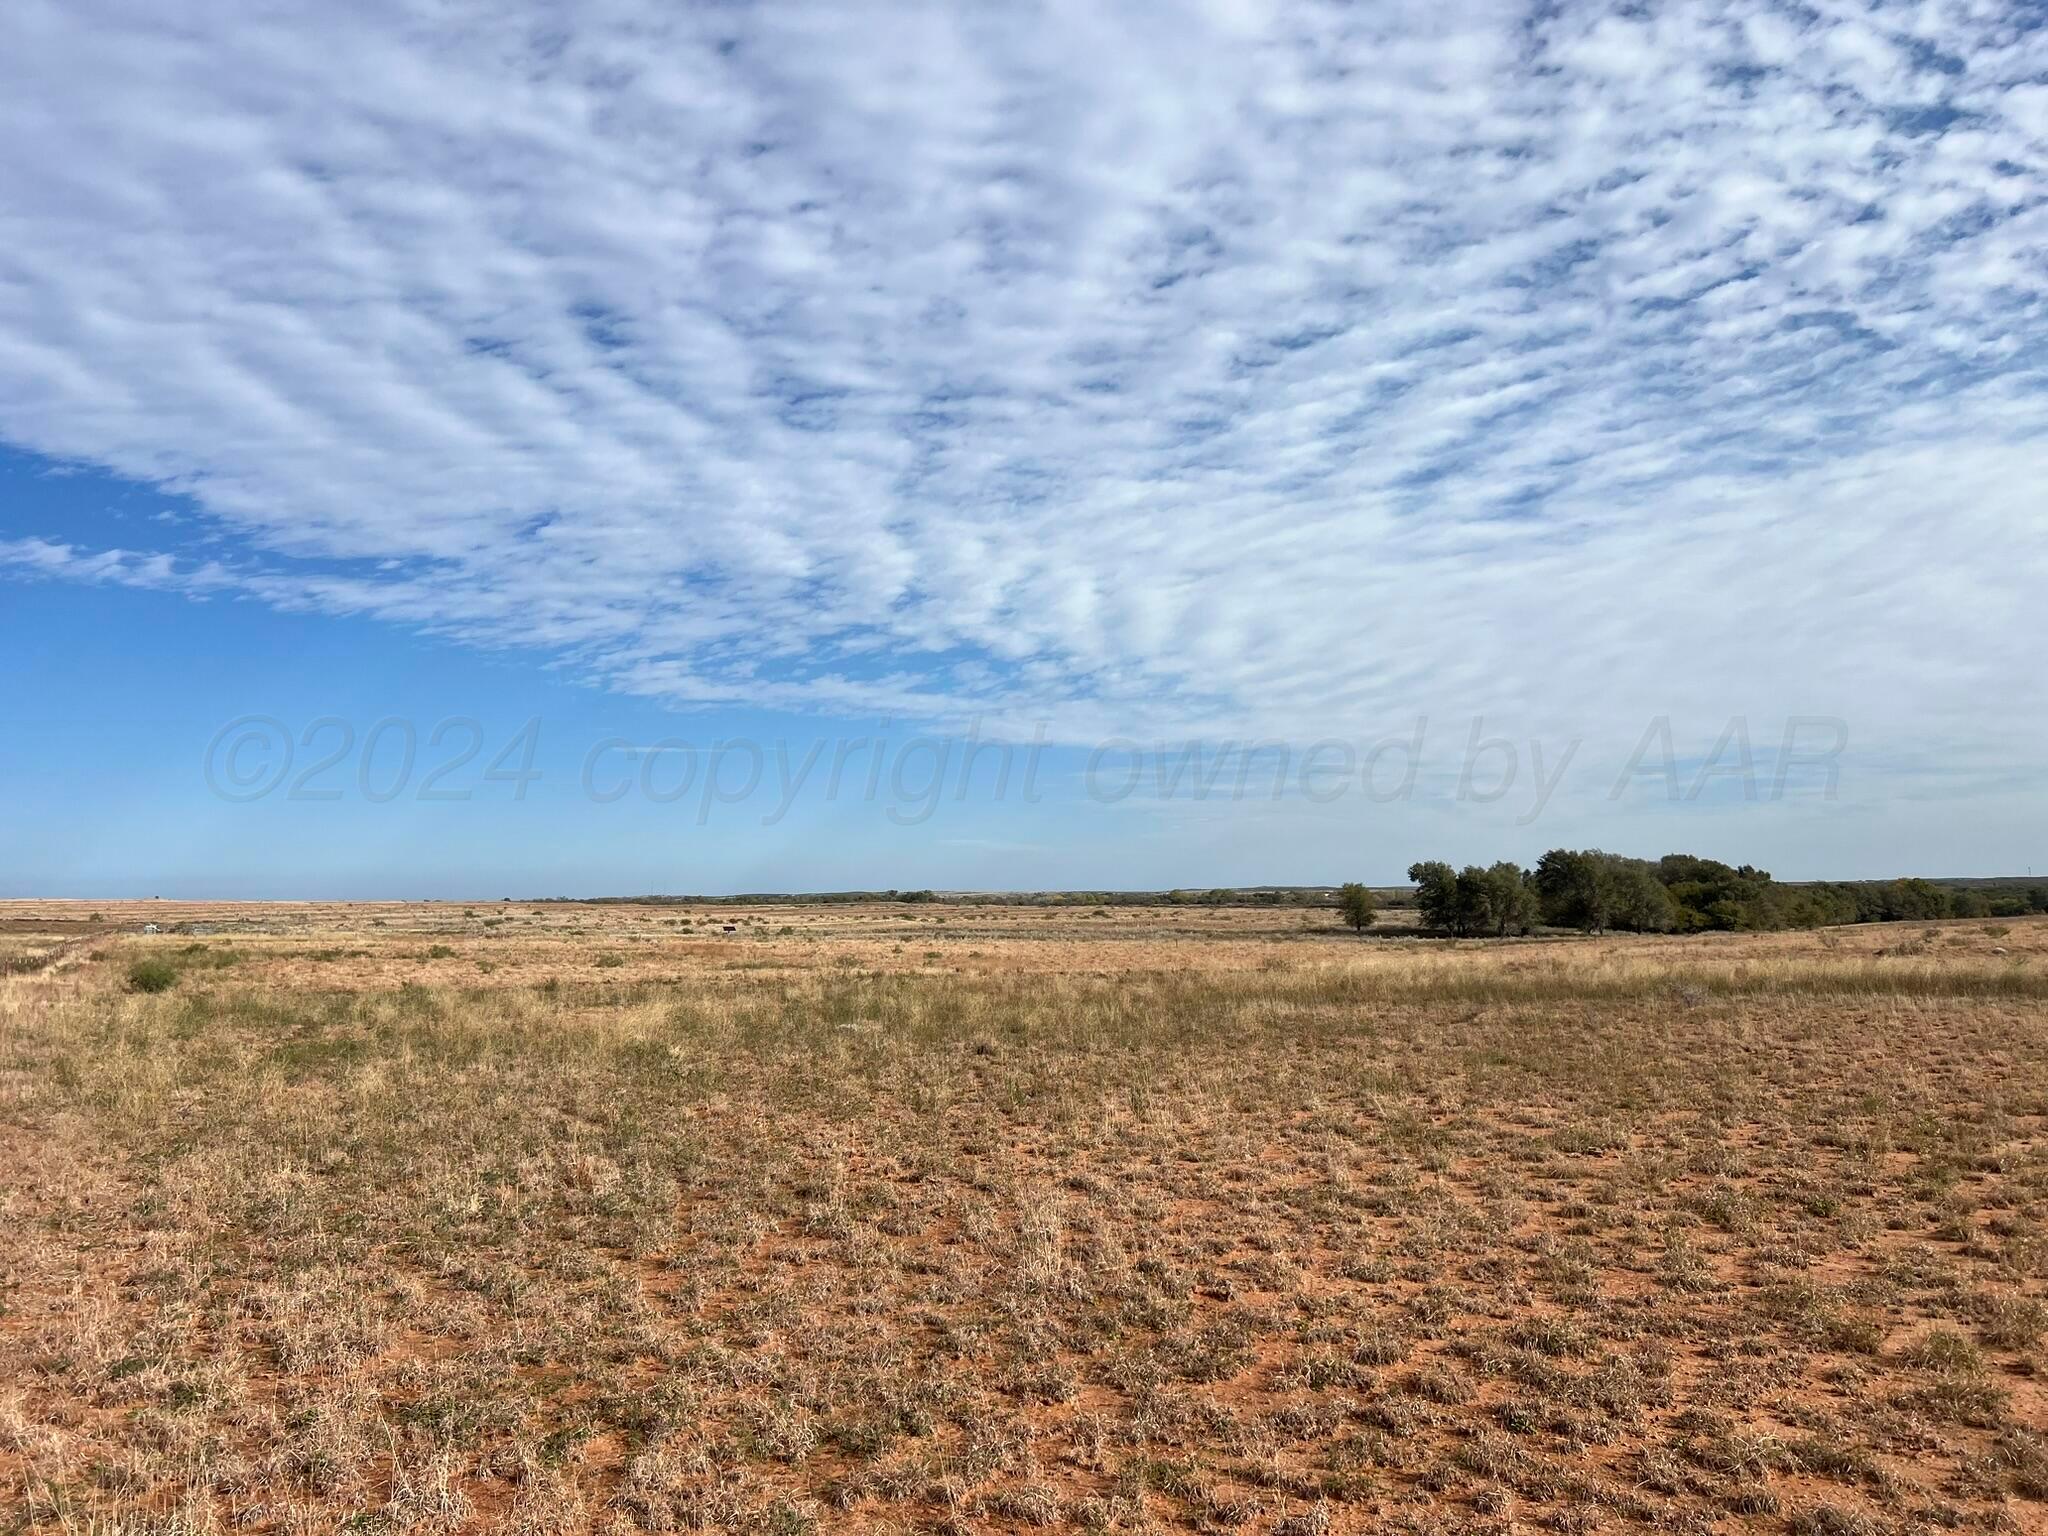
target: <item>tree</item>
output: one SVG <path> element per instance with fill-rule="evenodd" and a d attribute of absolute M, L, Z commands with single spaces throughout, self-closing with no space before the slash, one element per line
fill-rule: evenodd
<path fill-rule="evenodd" d="M 1456 877 L 1449 924 L 1452 931 L 1460 937 L 1471 936 L 1486 932 L 1489 926 L 1488 891 L 1485 871 L 1475 865 L 1467 865 Z"/>
<path fill-rule="evenodd" d="M 1545 922 L 1599 933 L 1610 927 L 1639 932 L 1668 931 L 1678 919 L 1678 909 L 1658 874 L 1660 866 L 1599 851 L 1554 849 L 1540 859 L 1534 878 Z M 1680 864 L 1672 867 L 1677 874 L 1697 872 Z"/>
<path fill-rule="evenodd" d="M 1613 926 L 1632 932 L 1666 932 L 1674 926 L 1676 909 L 1669 893 L 1649 865 L 1641 861 L 1604 856 L 1600 874 L 1606 886 L 1606 907 Z"/>
<path fill-rule="evenodd" d="M 1532 878 L 1539 897 L 1542 919 L 1553 926 L 1580 928 L 1587 931 L 1603 931 L 1609 924 L 1611 883 L 1602 878 L 1601 861 L 1608 857 L 1596 850 L 1578 851 L 1553 848 L 1541 857 Z"/>
<path fill-rule="evenodd" d="M 1374 923 L 1376 916 L 1376 902 L 1370 889 L 1361 883 L 1351 882 L 1343 885 L 1338 892 L 1338 906 L 1344 921 L 1360 934 Z"/>
<path fill-rule="evenodd" d="M 1425 926 L 1444 931 L 1456 931 L 1458 876 L 1450 865 L 1442 861 L 1421 861 L 1409 866 L 1407 878 L 1416 885 L 1415 902 Z"/>
<path fill-rule="evenodd" d="M 1498 861 L 1480 875 L 1484 894 L 1483 904 L 1487 927 L 1498 936 L 1529 933 L 1540 917 L 1537 896 L 1520 866 L 1510 861 Z"/>
<path fill-rule="evenodd" d="M 1470 864 L 1459 872 L 1443 861 L 1421 861 L 1409 867 L 1408 876 L 1417 886 L 1414 900 L 1426 927 L 1460 937 L 1527 933 L 1539 919 L 1537 895 L 1519 866 L 1507 860 L 1486 868 Z"/>
<path fill-rule="evenodd" d="M 1943 918 L 1949 915 L 1951 902 L 1948 893 L 1925 879 L 1910 878 L 1894 880 L 1880 887 L 1878 895 L 1880 915 L 1885 921 L 1920 921 Z"/>

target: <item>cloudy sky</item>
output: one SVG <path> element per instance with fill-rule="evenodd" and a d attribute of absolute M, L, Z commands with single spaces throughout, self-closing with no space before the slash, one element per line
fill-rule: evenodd
<path fill-rule="evenodd" d="M 684 856 L 701 886 L 1140 883 L 1376 877 L 1430 851 L 1526 853 L 1568 837 L 1646 853 L 1699 845 L 1810 874 L 2018 872 L 2042 838 L 2048 495 L 2048 15 L 2038 3 L 1376 3 L 713 5 L 10 0 L 0 75 L 0 637 L 19 658 L 1 786 L 43 808 L 0 882 L 115 884 L 120 856 L 175 882 L 201 866 L 196 844 L 89 845 L 110 816 L 182 813 L 253 890 L 284 827 L 313 886 L 377 883 L 333 850 L 392 826 L 378 864 L 418 884 L 475 840 L 549 847 L 491 867 L 511 878 L 642 888 Z M 1051 744 L 1044 807 L 964 803 L 909 830 L 841 806 L 765 859 L 759 827 L 606 823 L 587 803 L 441 823 L 352 803 L 268 824 L 205 793 L 198 759 L 242 706 L 282 720 L 479 717 L 497 748 L 540 704 L 577 724 L 550 739 L 572 776 L 593 730 L 631 739 L 966 731 Z M 1231 803 L 1093 793 L 1102 742 L 1377 742 L 1423 718 L 1433 741 L 1415 800 L 1257 795 Z M 1834 798 L 1608 793 L 1658 720 L 1686 784 L 1739 720 L 1768 782 L 1788 719 L 1835 720 L 1847 741 Z M 1474 722 L 1516 744 L 1586 742 L 1534 829 L 1455 785 Z M 135 653 L 162 654 L 144 740 L 112 728 L 138 684 L 108 674 Z"/>

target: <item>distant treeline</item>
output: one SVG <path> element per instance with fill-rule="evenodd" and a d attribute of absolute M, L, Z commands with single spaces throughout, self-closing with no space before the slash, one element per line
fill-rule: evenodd
<path fill-rule="evenodd" d="M 1764 931 L 1851 923 L 2015 916 L 2048 911 L 2048 884 L 1987 888 L 1912 878 L 1878 882 L 1776 882 L 1766 870 L 1676 853 L 1651 861 L 1589 850 L 1552 849 L 1530 871 L 1508 861 L 1457 870 L 1441 860 L 1418 862 L 1407 871 L 1424 926 L 1461 936 L 1522 934 L 1544 926 L 1592 931 L 1691 932 L 1714 930 Z"/>
<path fill-rule="evenodd" d="M 2048 880 L 2037 884 L 2014 879 L 1955 881 L 1774 882 L 1769 872 L 1679 853 L 1652 862 L 1592 850 L 1547 852 L 1532 871 L 1508 861 L 1458 870 L 1440 861 L 1417 863 L 1407 871 L 1414 888 L 1372 887 L 1370 907 L 1418 908 L 1425 927 L 1460 935 L 1523 934 L 1539 926 L 1634 931 L 1770 930 L 1859 922 L 2013 916 L 2048 911 Z M 1013 892 L 880 889 L 831 892 L 528 898 L 530 904 L 565 901 L 644 906 L 749 907 L 784 905 L 927 903 L 1012 907 L 1131 907 L 1250 906 L 1325 909 L 1344 900 L 1337 887 L 1268 885 L 1251 887 Z"/>
<path fill-rule="evenodd" d="M 950 891 L 882 889 L 827 892 L 769 892 L 726 895 L 649 895 L 579 898 L 557 897 L 523 898 L 529 904 L 563 903 L 648 906 L 734 906 L 923 903 L 942 901 L 964 905 L 1045 907 L 1243 905 L 1312 907 L 1329 904 L 1335 888 L 1326 886 L 1260 886 L 1249 887 L 1139 891 L 1087 890 L 1053 891 Z"/>
<path fill-rule="evenodd" d="M 859 904 L 893 902 L 928 903 L 940 899 L 933 890 L 863 890 L 824 892 L 769 892 L 722 895 L 688 894 L 653 894 L 625 896 L 525 898 L 531 904 L 563 903 L 567 904 L 650 906 L 738 906 Z"/>

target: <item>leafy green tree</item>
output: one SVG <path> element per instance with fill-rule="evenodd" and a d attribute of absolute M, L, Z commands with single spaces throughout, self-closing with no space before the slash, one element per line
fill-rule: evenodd
<path fill-rule="evenodd" d="M 1894 880 L 1880 888 L 1877 906 L 1883 921 L 1919 921 L 1943 918 L 1949 915 L 1951 902 L 1948 892 L 1924 879 L 1913 878 Z"/>
<path fill-rule="evenodd" d="M 1338 906 L 1344 921 L 1361 935 L 1376 919 L 1376 902 L 1371 890 L 1362 883 L 1352 882 L 1343 885 L 1338 892 Z"/>
<path fill-rule="evenodd" d="M 1486 871 L 1475 865 L 1469 865 L 1457 874 L 1451 907 L 1450 928 L 1456 935 L 1464 937 L 1486 933 L 1490 927 L 1489 898 Z"/>
<path fill-rule="evenodd" d="M 1414 900 L 1425 926 L 1437 930 L 1455 932 L 1458 902 L 1458 876 L 1450 865 L 1442 861 L 1419 861 L 1408 868 L 1407 877 L 1416 887 Z"/>
<path fill-rule="evenodd" d="M 1521 867 L 1511 861 L 1498 861 L 1479 876 L 1483 884 L 1486 925 L 1497 936 L 1527 934 L 1540 920 L 1540 908 L 1536 893 Z"/>
<path fill-rule="evenodd" d="M 1588 932 L 1601 932 L 1611 927 L 1637 932 L 1668 931 L 1678 920 L 1678 909 L 1659 877 L 1659 866 L 1594 850 L 1553 850 L 1547 852 L 1539 862 L 1534 877 L 1544 920 L 1556 926 L 1575 927 Z"/>
<path fill-rule="evenodd" d="M 1604 856 L 1600 876 L 1604 883 L 1606 905 L 1612 926 L 1634 932 L 1667 932 L 1675 925 L 1676 909 L 1670 895 L 1649 865 L 1641 861 Z"/>
<path fill-rule="evenodd" d="M 1456 872 L 1444 861 L 1424 861 L 1411 866 L 1408 877 L 1417 885 L 1415 901 L 1427 927 L 1461 937 L 1526 932 L 1538 919 L 1536 899 L 1518 866 L 1504 861 L 1486 869 L 1472 864 Z"/>
<path fill-rule="evenodd" d="M 1596 850 L 1580 851 L 1552 849 L 1540 858 L 1533 876 L 1543 921 L 1553 926 L 1578 928 L 1593 932 L 1603 931 L 1610 922 L 1611 883 L 1603 879 L 1601 861 L 1607 857 Z"/>

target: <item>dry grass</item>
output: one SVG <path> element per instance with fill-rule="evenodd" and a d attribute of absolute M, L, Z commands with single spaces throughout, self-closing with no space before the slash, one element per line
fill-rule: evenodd
<path fill-rule="evenodd" d="M 0 1508 L 20 1529 L 97 1531 L 588 1530 L 1892 1531 L 2041 1529 L 2048 1509 L 2048 923 L 1953 924 L 1770 937 L 1471 944 L 1352 938 L 1303 912 L 929 908 L 290 907 L 191 909 L 0 905 Z M 133 991 L 131 968 L 153 958 L 177 968 L 168 992 Z M 215 930 L 139 937 L 142 920 Z"/>

